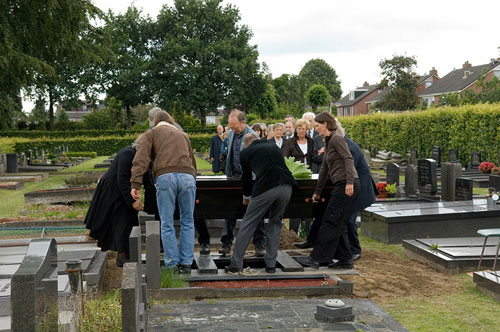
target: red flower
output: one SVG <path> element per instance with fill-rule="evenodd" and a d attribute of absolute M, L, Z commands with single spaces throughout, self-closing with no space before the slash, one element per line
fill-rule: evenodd
<path fill-rule="evenodd" d="M 491 170 L 495 167 L 494 163 L 488 162 L 484 161 L 486 162 L 482 162 L 478 167 L 478 170 L 486 174 L 491 172 Z"/>
<path fill-rule="evenodd" d="M 378 189 L 379 193 L 384 193 L 386 192 L 386 188 L 387 184 L 386 182 L 378 182 L 377 184 L 376 182 L 377 191 Z"/>

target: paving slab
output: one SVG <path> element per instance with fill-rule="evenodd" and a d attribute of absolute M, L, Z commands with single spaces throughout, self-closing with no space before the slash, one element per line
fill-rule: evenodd
<path fill-rule="evenodd" d="M 310 332 L 333 331 L 372 331 L 403 332 L 408 331 L 374 303 L 370 300 L 345 298 L 341 300 L 353 307 L 355 321 L 338 323 L 317 322 L 314 317 L 317 306 L 324 303 L 324 299 L 263 300 L 259 299 L 246 300 L 224 301 L 211 300 L 210 302 L 173 303 L 153 305 L 149 312 L 148 331 L 180 331 L 209 332 L 232 331 L 236 332 L 269 330 L 278 331 L 306 331 Z"/>

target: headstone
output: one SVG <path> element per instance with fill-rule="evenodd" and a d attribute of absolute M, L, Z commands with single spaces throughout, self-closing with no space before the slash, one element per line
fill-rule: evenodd
<path fill-rule="evenodd" d="M 481 161 L 481 153 L 477 151 L 475 151 L 471 153 L 471 159 L 470 168 L 476 170 L 478 170 L 478 166 L 480 165 Z"/>
<path fill-rule="evenodd" d="M 34 149 L 34 158 L 37 159 L 39 158 L 38 152 L 38 148 L 36 146 Z"/>
<path fill-rule="evenodd" d="M 27 166 L 26 156 L 24 152 L 21 152 L 20 157 L 21 164 L 23 167 Z"/>
<path fill-rule="evenodd" d="M 373 152 L 372 157 L 376 157 L 378 154 L 378 149 L 379 151 L 378 147 L 373 147 Z"/>
<path fill-rule="evenodd" d="M 147 285 L 148 289 L 160 289 L 160 228 L 159 221 L 146 221 L 146 277 Z"/>
<path fill-rule="evenodd" d="M 441 150 L 439 146 L 434 146 L 432 149 L 431 154 L 431 158 L 437 162 L 437 166 L 439 167 L 441 163 Z"/>
<path fill-rule="evenodd" d="M 410 154 L 410 161 L 409 163 L 416 166 L 418 162 L 418 150 L 416 149 L 411 149 Z"/>
<path fill-rule="evenodd" d="M 436 161 L 429 159 L 419 159 L 418 162 L 418 185 L 420 193 L 428 193 L 433 194 L 437 192 L 437 168 Z"/>
<path fill-rule="evenodd" d="M 456 179 L 462 175 L 462 167 L 460 163 L 444 162 L 441 166 L 441 199 L 444 201 L 455 201 L 455 189 Z"/>
<path fill-rule="evenodd" d="M 500 176 L 498 175 L 489 175 L 489 182 L 488 187 L 493 188 L 495 189 L 497 193 L 500 192 Z"/>
<path fill-rule="evenodd" d="M 33 152 L 30 148 L 28 151 L 28 165 L 30 165 L 32 163 L 33 159 Z"/>
<path fill-rule="evenodd" d="M 11 284 L 11 331 L 15 332 L 20 331 L 57 331 L 58 321 L 58 291 L 57 268 L 57 247 L 55 239 L 37 239 L 31 241 L 23 261 L 13 276 Z"/>
<path fill-rule="evenodd" d="M 45 151 L 43 148 L 41 151 L 41 161 L 43 164 L 46 160 L 45 157 L 46 155 L 45 156 Z"/>
<path fill-rule="evenodd" d="M 458 160 L 458 150 L 456 149 L 449 149 L 449 162 L 457 162 Z"/>
<path fill-rule="evenodd" d="M 391 158 L 391 156 L 389 152 L 385 150 L 381 151 L 380 150 L 376 156 L 378 158 L 384 160 L 390 160 Z"/>
<path fill-rule="evenodd" d="M 417 192 L 418 180 L 418 170 L 416 166 L 412 165 L 408 165 L 405 171 L 405 192 L 406 196 L 411 196 L 416 194 Z"/>
<path fill-rule="evenodd" d="M 455 200 L 472 200 L 473 194 L 473 180 L 471 179 L 462 178 L 458 178 L 456 179 L 455 192 Z"/>
<path fill-rule="evenodd" d="M 396 186 L 399 186 L 399 173 L 400 169 L 399 165 L 398 165 L 394 163 L 391 163 L 387 165 L 387 174 L 386 179 L 388 184 L 396 184 Z"/>

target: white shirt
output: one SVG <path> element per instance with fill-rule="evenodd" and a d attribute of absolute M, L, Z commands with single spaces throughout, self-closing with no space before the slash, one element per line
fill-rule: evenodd
<path fill-rule="evenodd" d="M 306 143 L 302 144 L 300 144 L 298 143 L 299 146 L 304 155 L 304 163 L 308 164 L 307 163 L 306 157 L 308 145 L 306 140 Z"/>
<path fill-rule="evenodd" d="M 281 149 L 283 142 L 284 141 L 283 138 L 280 138 L 279 142 L 275 137 L 275 142 L 277 146 Z"/>

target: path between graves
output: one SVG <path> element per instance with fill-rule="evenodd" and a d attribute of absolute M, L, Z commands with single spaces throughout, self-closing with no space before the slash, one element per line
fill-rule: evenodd
<path fill-rule="evenodd" d="M 459 291 L 459 284 L 454 278 L 431 268 L 426 265 L 392 253 L 370 250 L 363 250 L 362 258 L 355 263 L 355 267 L 362 275 L 342 275 L 341 279 L 350 280 L 354 283 L 354 298 L 369 298 L 379 304 L 384 305 L 392 299 L 410 296 L 420 296 L 425 297 L 447 293 L 453 293 Z M 116 267 L 116 253 L 111 252 L 108 259 L 108 265 L 104 282 L 104 291 L 120 288 L 122 270 Z M 301 240 L 294 232 L 283 230 L 280 245 L 280 250 L 295 249 L 292 243 Z M 213 253 L 217 248 L 212 248 Z"/>

